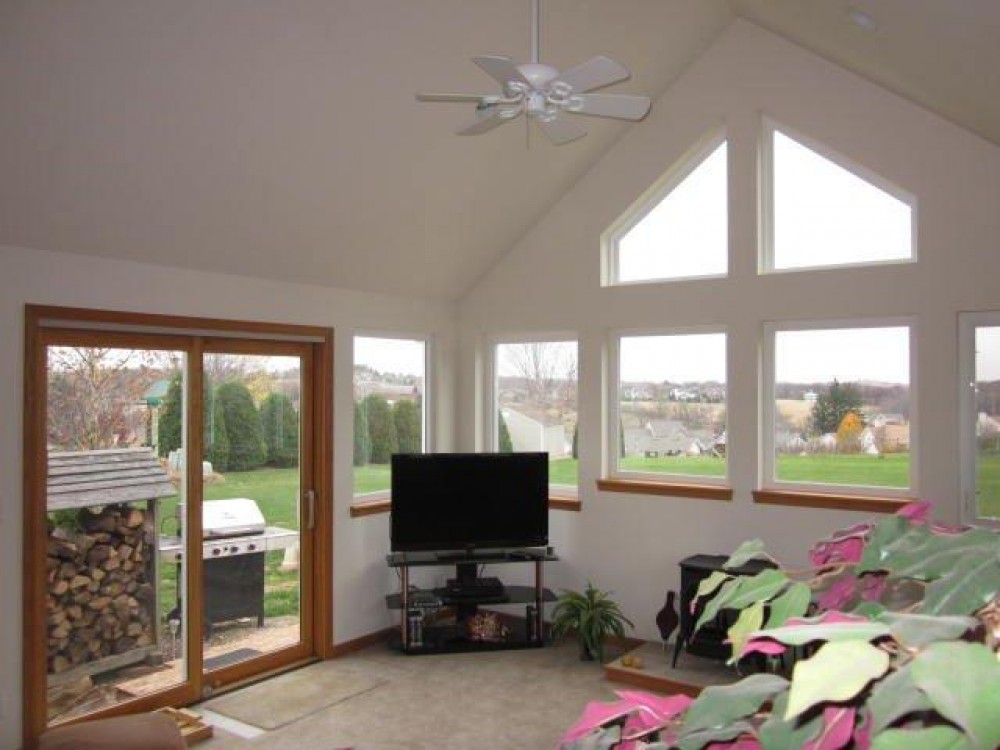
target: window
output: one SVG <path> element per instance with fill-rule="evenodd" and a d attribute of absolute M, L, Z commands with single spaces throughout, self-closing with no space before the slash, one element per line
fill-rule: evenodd
<path fill-rule="evenodd" d="M 771 126 L 765 127 L 765 180 L 770 182 L 770 193 L 765 186 L 764 199 L 771 202 L 762 223 L 765 229 L 765 250 L 764 271 L 777 271 L 909 261 L 915 258 L 913 238 L 915 198 L 861 167 L 847 165 L 847 160 L 827 152 L 823 154 Z"/>
<path fill-rule="evenodd" d="M 914 434 L 912 417 L 910 327 L 906 325 L 873 324 L 850 327 L 789 326 L 770 330 L 768 340 L 774 352 L 764 359 L 774 367 L 766 381 L 765 406 L 765 482 L 790 489 L 813 489 L 834 486 L 840 493 L 851 488 L 879 488 L 879 494 L 895 494 L 912 487 L 911 445 Z"/>
<path fill-rule="evenodd" d="M 573 341 L 521 341 L 500 343 L 495 346 L 495 410 L 494 449 L 502 452 L 541 451 L 549 453 L 549 477 L 551 488 L 576 491 L 578 483 L 578 425 L 577 421 L 578 359 L 577 343 Z"/>
<path fill-rule="evenodd" d="M 354 474 L 354 495 L 386 496 L 391 488 L 390 463 L 392 453 L 423 452 L 426 448 L 426 366 L 427 346 L 424 340 L 414 339 L 358 336 L 354 340 L 354 437 L 353 452 Z"/>
<path fill-rule="evenodd" d="M 962 459 L 963 471 L 962 484 L 965 520 L 973 522 L 1000 522 L 1000 312 L 960 315 L 961 355 Z"/>
<path fill-rule="evenodd" d="M 614 340 L 617 356 L 617 376 L 614 380 L 612 402 L 617 406 L 611 419 L 609 445 L 615 446 L 609 461 L 612 475 L 654 478 L 697 477 L 699 481 L 720 482 L 727 476 L 726 445 L 726 334 L 720 332 L 646 335 L 620 335 Z"/>
<path fill-rule="evenodd" d="M 604 242 L 608 255 L 610 274 L 609 285 L 720 276 L 726 275 L 728 267 L 727 144 L 720 135 L 684 160 L 642 197 L 606 235 Z"/>

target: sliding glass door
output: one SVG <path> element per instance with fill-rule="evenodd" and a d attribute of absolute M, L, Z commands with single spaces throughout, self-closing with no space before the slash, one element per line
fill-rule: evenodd
<path fill-rule="evenodd" d="M 192 322 L 198 333 L 129 332 L 58 325 L 58 308 L 29 309 L 26 343 L 25 424 L 25 740 L 29 745 L 46 726 L 87 717 L 192 703 L 239 681 L 323 655 L 330 636 L 328 576 L 330 535 L 329 464 L 316 458 L 328 454 L 331 332 L 291 327 L 304 341 L 203 334 L 220 321 Z M 56 320 L 42 323 L 49 310 Z"/>

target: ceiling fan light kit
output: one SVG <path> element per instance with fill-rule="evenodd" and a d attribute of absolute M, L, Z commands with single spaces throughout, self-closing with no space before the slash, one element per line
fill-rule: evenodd
<path fill-rule="evenodd" d="M 579 114 L 637 121 L 645 117 L 651 106 L 650 97 L 621 94 L 594 94 L 589 92 L 629 79 L 628 69 L 608 57 L 597 56 L 563 73 L 556 68 L 538 61 L 538 0 L 532 0 L 532 62 L 519 64 L 507 56 L 488 55 L 474 57 L 473 61 L 501 86 L 501 94 L 416 94 L 417 100 L 427 102 L 474 102 L 476 106 L 476 119 L 455 132 L 460 135 L 477 135 L 488 131 L 523 114 L 529 122 L 535 122 L 556 145 L 570 142 L 586 135 L 586 128 L 565 115 Z"/>

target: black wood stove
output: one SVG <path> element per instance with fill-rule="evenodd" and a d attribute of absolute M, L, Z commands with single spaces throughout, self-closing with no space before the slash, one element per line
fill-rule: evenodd
<path fill-rule="evenodd" d="M 722 660 L 729 659 L 730 647 L 725 641 L 729 627 L 735 622 L 736 616 L 732 611 L 723 610 L 694 634 L 694 627 L 702 613 L 707 597 L 700 600 L 693 613 L 691 606 L 701 581 L 715 571 L 720 571 L 728 556 L 698 554 L 681 559 L 680 627 L 675 643 L 672 659 L 672 666 L 676 667 L 678 656 L 682 650 L 692 654 Z M 725 571 L 734 575 L 754 575 L 765 569 L 776 567 L 768 560 L 752 560 L 742 566 Z"/>

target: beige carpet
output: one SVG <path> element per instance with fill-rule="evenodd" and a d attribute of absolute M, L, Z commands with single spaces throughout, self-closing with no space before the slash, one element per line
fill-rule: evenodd
<path fill-rule="evenodd" d="M 203 703 L 205 708 L 222 715 L 265 730 L 277 729 L 341 702 L 376 689 L 386 681 L 367 670 L 355 669 L 333 662 L 327 662 L 303 668 Z"/>

